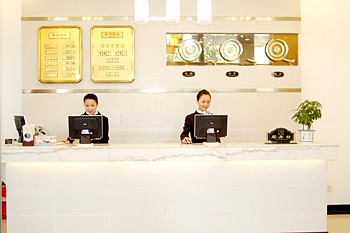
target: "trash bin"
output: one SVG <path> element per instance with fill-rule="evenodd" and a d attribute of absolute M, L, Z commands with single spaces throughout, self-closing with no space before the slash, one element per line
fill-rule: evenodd
<path fill-rule="evenodd" d="M 2 219 L 6 219 L 7 218 L 6 203 L 6 185 L 3 181 L 2 184 Z"/>

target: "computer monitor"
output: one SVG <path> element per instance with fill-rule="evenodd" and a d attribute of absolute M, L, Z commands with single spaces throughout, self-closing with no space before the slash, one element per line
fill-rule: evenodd
<path fill-rule="evenodd" d="M 219 138 L 227 136 L 227 122 L 228 116 L 226 115 L 203 115 L 197 114 L 196 116 L 195 114 L 194 125 L 194 136 L 199 139 L 206 139 L 208 143 L 209 142 L 220 142 Z"/>
<path fill-rule="evenodd" d="M 68 116 L 69 132 L 69 137 L 72 139 L 80 139 L 80 143 L 83 144 L 90 144 L 92 139 L 99 139 L 103 137 L 103 116 L 101 115 L 81 115 L 79 116 Z"/>
<path fill-rule="evenodd" d="M 18 143 L 22 143 L 23 141 L 23 131 L 22 127 L 26 124 L 25 117 L 21 115 L 15 115 L 14 118 L 15 126 L 19 136 L 18 139 Z"/>

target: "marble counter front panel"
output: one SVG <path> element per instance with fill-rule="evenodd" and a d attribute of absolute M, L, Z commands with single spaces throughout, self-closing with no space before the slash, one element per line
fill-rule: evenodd
<path fill-rule="evenodd" d="M 223 144 L 215 146 L 169 144 L 121 144 L 104 146 L 3 147 L 1 153 L 5 181 L 7 185 L 7 233 L 96 233 L 256 233 L 287 232 L 327 232 L 327 160 L 336 160 L 338 147 L 334 145 L 266 145 L 262 144 L 250 145 Z"/>

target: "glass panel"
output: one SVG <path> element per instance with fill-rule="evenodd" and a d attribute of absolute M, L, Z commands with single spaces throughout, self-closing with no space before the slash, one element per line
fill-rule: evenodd
<path fill-rule="evenodd" d="M 175 34 L 169 33 L 166 35 L 167 41 L 167 65 L 179 66 L 184 65 L 276 65 L 280 66 L 289 65 L 298 66 L 298 34 L 256 34 L 250 33 L 240 34 L 236 33 L 230 34 L 195 34 L 191 33 L 185 34 Z"/>

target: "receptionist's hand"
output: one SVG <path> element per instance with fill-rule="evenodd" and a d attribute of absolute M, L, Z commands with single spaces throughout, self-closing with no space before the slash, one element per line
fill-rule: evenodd
<path fill-rule="evenodd" d="M 191 138 L 187 137 L 183 138 L 185 139 L 182 139 L 181 143 L 186 144 L 192 143 L 192 142 Z"/>
<path fill-rule="evenodd" d="M 61 143 L 65 144 L 69 144 L 71 142 L 68 140 L 59 140 L 60 145 Z"/>

